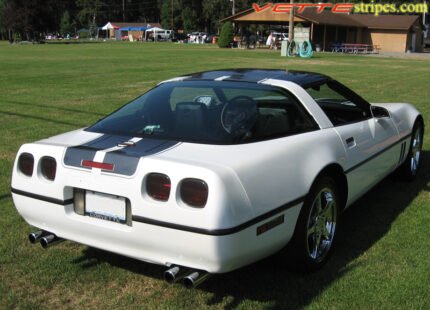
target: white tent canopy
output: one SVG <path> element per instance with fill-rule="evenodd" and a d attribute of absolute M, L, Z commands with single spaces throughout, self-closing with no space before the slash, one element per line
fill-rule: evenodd
<path fill-rule="evenodd" d="M 109 22 L 104 26 L 103 25 L 102 30 L 117 29 L 118 27 L 113 25 Z"/>
<path fill-rule="evenodd" d="M 153 34 L 154 41 L 158 40 L 157 39 L 157 32 L 163 32 L 166 30 L 158 27 L 153 27 L 148 29 L 147 29 L 145 33 L 145 40 L 147 40 L 147 36 L 149 32 L 152 32 Z"/>

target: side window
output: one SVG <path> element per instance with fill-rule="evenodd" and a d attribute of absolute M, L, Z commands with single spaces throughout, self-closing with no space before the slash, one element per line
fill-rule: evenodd
<path fill-rule="evenodd" d="M 271 92 L 273 93 L 268 93 L 261 97 L 255 98 L 256 103 L 257 101 L 258 115 L 257 122 L 255 128 L 255 138 L 257 139 L 281 137 L 282 136 L 297 134 L 317 129 L 316 125 L 310 116 L 306 112 L 298 101 L 291 95 L 278 92 Z"/>
<path fill-rule="evenodd" d="M 362 99 L 355 95 L 346 88 L 336 82 L 328 81 L 327 83 L 310 87 L 306 89 L 306 90 L 322 109 L 333 124 L 335 126 L 339 126 L 365 120 L 369 118 L 370 114 L 365 107 L 366 105 L 362 103 Z"/>

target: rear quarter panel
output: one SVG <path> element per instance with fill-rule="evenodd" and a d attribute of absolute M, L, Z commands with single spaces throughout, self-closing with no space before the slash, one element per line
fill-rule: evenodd
<path fill-rule="evenodd" d="M 330 128 L 287 137 L 265 141 L 239 145 L 217 146 L 185 143 L 171 151 L 158 155 L 159 159 L 204 166 L 220 177 L 224 184 L 226 216 L 222 222 L 232 224 L 239 224 L 299 198 L 303 198 L 308 192 L 313 182 L 321 170 L 329 164 L 338 163 L 342 166 L 346 164 L 346 155 L 338 136 L 334 129 Z M 239 186 L 243 190 L 239 197 L 235 189 Z"/>

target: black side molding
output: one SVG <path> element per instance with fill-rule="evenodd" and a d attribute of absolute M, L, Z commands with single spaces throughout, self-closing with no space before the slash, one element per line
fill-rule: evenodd
<path fill-rule="evenodd" d="M 263 214 L 252 219 L 248 221 L 238 225 L 230 228 L 218 229 L 205 229 L 182 225 L 166 222 L 155 220 L 140 216 L 133 215 L 132 219 L 136 222 L 152 225 L 168 228 L 178 230 L 200 234 L 214 236 L 219 236 L 230 235 L 241 231 L 249 227 L 267 219 L 287 210 L 299 204 L 304 202 L 306 196 L 303 196 Z"/>
<path fill-rule="evenodd" d="M 399 140 L 395 142 L 379 152 L 362 161 L 354 166 L 345 171 L 345 174 L 347 174 L 363 165 L 382 154 L 390 149 L 395 146 L 403 142 L 412 136 L 411 135 L 410 133 Z"/>
<path fill-rule="evenodd" d="M 299 204 L 304 202 L 306 195 L 305 195 L 263 214 L 236 226 L 230 228 L 212 229 L 214 230 L 182 225 L 152 219 L 141 216 L 135 215 L 132 216 L 132 221 L 172 229 L 189 232 L 206 235 L 219 236 L 230 235 L 241 231 L 262 221 L 266 220 Z M 61 200 L 36 194 L 11 188 L 11 192 L 15 194 L 60 205 L 68 205 L 74 203 L 73 199 Z"/>
<path fill-rule="evenodd" d="M 11 192 L 15 194 L 31 198 L 47 202 L 60 205 L 68 205 L 73 203 L 73 199 L 62 200 L 44 196 L 16 189 L 12 188 L 11 187 Z"/>

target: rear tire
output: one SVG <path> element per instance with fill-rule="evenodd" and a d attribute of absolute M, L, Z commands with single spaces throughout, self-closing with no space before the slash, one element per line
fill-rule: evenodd
<path fill-rule="evenodd" d="M 297 222 L 295 232 L 289 247 L 290 252 L 289 254 L 293 261 L 294 267 L 304 272 L 311 272 L 319 269 L 327 260 L 331 253 L 335 239 L 339 214 L 340 196 L 335 182 L 333 178 L 329 176 L 322 176 L 315 181 L 304 203 Z"/>
<path fill-rule="evenodd" d="M 408 153 L 406 158 L 403 164 L 399 168 L 399 174 L 401 178 L 407 181 L 412 181 L 416 176 L 418 172 L 420 165 L 421 153 L 423 142 L 424 127 L 421 120 L 417 120 L 414 125 L 412 133 L 410 145 Z"/>

